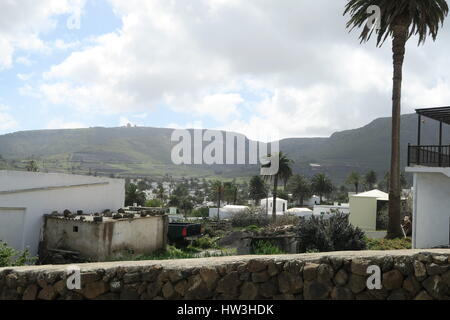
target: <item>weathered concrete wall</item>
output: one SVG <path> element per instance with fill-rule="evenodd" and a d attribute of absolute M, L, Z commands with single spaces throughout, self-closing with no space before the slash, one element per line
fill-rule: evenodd
<path fill-rule="evenodd" d="M 168 217 L 164 215 L 162 216 L 150 216 L 132 219 L 126 219 L 114 220 L 110 218 L 104 218 L 104 222 L 83 221 L 50 216 L 45 217 L 45 225 L 43 246 L 47 249 L 59 249 L 77 251 L 84 257 L 93 259 L 89 261 L 103 261 L 109 258 L 113 258 L 129 254 L 148 254 L 166 247 L 167 239 Z"/>
<path fill-rule="evenodd" d="M 61 212 L 67 209 L 73 212 L 80 210 L 87 212 L 101 212 L 106 209 L 115 210 L 124 207 L 125 195 L 124 187 L 125 181 L 121 179 L 112 179 L 101 177 L 84 176 L 56 173 L 27 172 L 17 171 L 0 171 L 0 239 L 9 243 L 17 250 L 22 250 L 28 247 L 32 255 L 37 255 L 43 214 L 50 214 L 55 210 Z M 24 217 L 11 219 L 10 215 L 11 209 Z"/>
<path fill-rule="evenodd" d="M 267 256 L 245 256 L 182 260 L 101 263 L 81 265 L 81 290 L 69 291 L 66 286 L 66 266 L 49 266 L 6 268 L 0 269 L 0 299 L 41 299 L 45 300 L 68 299 L 191 299 L 226 299 L 230 300 L 245 299 L 303 299 L 307 300 L 326 299 L 355 299 L 374 300 L 415 299 L 419 300 L 450 299 L 450 274 L 449 265 L 450 249 L 423 252 L 415 250 L 382 252 L 367 251 L 361 252 L 341 252 L 322 254 Z M 382 290 L 369 290 L 366 285 L 367 269 L 369 265 L 378 265 L 382 271 Z"/>

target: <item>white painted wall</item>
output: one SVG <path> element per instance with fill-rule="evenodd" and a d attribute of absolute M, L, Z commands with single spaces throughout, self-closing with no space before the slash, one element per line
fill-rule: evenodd
<path fill-rule="evenodd" d="M 276 211 L 277 215 L 281 215 L 285 213 L 287 211 L 288 207 L 288 201 L 285 200 L 277 197 L 276 202 Z M 267 214 L 272 214 L 273 202 L 273 197 L 269 197 L 271 198 L 262 199 L 260 202 L 260 206 L 265 210 L 267 209 Z"/>
<path fill-rule="evenodd" d="M 81 209 L 86 213 L 100 212 L 106 209 L 116 210 L 124 206 L 125 197 L 124 180 L 98 177 L 53 173 L 39 173 L 15 171 L 0 171 L 0 208 L 4 208 L 0 212 L 0 238 L 8 242 L 15 243 L 14 248 L 21 251 L 28 246 L 32 255 L 37 254 L 43 215 L 49 214 L 55 210 L 61 212 L 68 209 L 74 212 Z M 11 218 L 11 209 L 16 209 L 12 212 L 25 215 L 22 226 L 18 217 Z M 11 236 L 11 229 L 20 234 L 20 239 Z M 20 240 L 24 245 L 15 247 Z"/>
<path fill-rule="evenodd" d="M 327 215 L 329 215 L 337 211 L 338 211 L 344 214 L 349 214 L 350 210 L 349 204 L 343 204 L 341 205 L 318 205 L 314 206 L 313 212 L 314 216 Z"/>
<path fill-rule="evenodd" d="M 450 232 L 449 228 L 450 220 L 450 168 L 437 168 L 415 167 L 406 168 L 406 172 L 412 172 L 414 176 L 413 207 L 413 247 L 419 249 L 431 248 L 442 245 L 449 245 L 449 240 Z"/>

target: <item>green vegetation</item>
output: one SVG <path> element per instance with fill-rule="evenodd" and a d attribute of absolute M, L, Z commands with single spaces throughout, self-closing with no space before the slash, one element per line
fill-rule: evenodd
<path fill-rule="evenodd" d="M 28 250 L 21 251 L 17 251 L 10 247 L 5 243 L 0 241 L 0 267 L 21 266 L 25 265 L 34 264 L 36 260 L 36 258 L 30 256 Z"/>
<path fill-rule="evenodd" d="M 367 250 L 396 250 L 411 249 L 412 247 L 412 243 L 410 238 L 388 239 L 369 239 L 365 238 L 366 246 L 367 246 Z"/>
<path fill-rule="evenodd" d="M 268 241 L 260 240 L 261 241 L 256 241 L 252 248 L 253 254 L 258 255 L 271 255 L 286 254 L 280 248 Z"/>
<path fill-rule="evenodd" d="M 364 240 L 364 232 L 358 228 L 356 228 L 349 223 L 347 215 L 338 213 L 327 219 L 314 217 L 299 224 L 298 233 L 300 248 L 300 252 L 308 252 L 315 251 L 322 252 L 337 251 L 360 250 L 364 250 L 366 247 L 366 243 Z"/>
<path fill-rule="evenodd" d="M 270 217 L 263 211 L 250 210 L 247 210 L 234 214 L 231 219 L 231 223 L 234 228 L 238 227 L 245 228 L 250 226 L 263 227 L 269 225 L 271 221 Z"/>
<path fill-rule="evenodd" d="M 192 246 L 192 247 L 196 248 L 205 249 L 219 249 L 219 247 L 217 244 L 218 238 L 213 238 L 207 235 L 204 236 L 199 238 L 193 241 Z"/>

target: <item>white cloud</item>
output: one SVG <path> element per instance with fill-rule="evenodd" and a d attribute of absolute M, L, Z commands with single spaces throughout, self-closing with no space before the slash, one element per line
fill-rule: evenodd
<path fill-rule="evenodd" d="M 9 114 L 10 108 L 10 107 L 4 105 L 0 105 L 0 131 L 10 130 L 13 129 L 17 128 L 18 124 L 17 122 L 11 114 Z"/>
<path fill-rule="evenodd" d="M 1 3 L 0 16 L 0 70 L 12 67 L 14 59 L 14 54 L 16 50 L 37 51 L 48 52 L 49 48 L 40 38 L 40 34 L 54 28 L 56 25 L 55 15 L 70 14 L 74 12 L 78 12 L 85 6 L 85 0 L 8 0 Z"/>
<path fill-rule="evenodd" d="M 135 0 L 122 1 L 110 0 L 115 13 L 122 19 L 122 29 L 95 38 L 90 47 L 80 48 L 61 63 L 50 68 L 43 76 L 44 83 L 36 90 L 52 103 L 71 106 L 79 110 L 105 114 L 117 114 L 135 112 L 147 112 L 164 104 L 176 112 L 203 118 L 208 117 L 219 122 L 222 129 L 228 129 L 256 136 L 261 133 L 279 131 L 280 137 L 303 136 L 325 136 L 335 131 L 363 125 L 377 117 L 390 115 L 392 76 L 391 48 L 388 42 L 381 50 L 373 44 L 360 45 L 356 33 L 349 34 L 345 28 L 346 18 L 342 16 L 344 1 L 327 1 L 326 7 L 321 1 L 293 0 L 276 1 L 260 0 L 199 0 L 194 2 L 158 0 L 147 1 Z M 449 49 L 443 42 L 450 29 L 445 28 L 438 42 L 417 49 L 413 39 L 408 47 L 405 65 L 404 110 L 410 112 L 418 103 L 439 104 L 449 100 L 450 79 L 441 66 L 450 64 L 450 57 L 444 53 Z M 441 81 L 429 81 L 438 77 Z"/>

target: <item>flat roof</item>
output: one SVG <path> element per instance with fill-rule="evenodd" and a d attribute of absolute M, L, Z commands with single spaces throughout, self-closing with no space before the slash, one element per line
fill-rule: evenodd
<path fill-rule="evenodd" d="M 448 107 L 428 108 L 420 109 L 416 109 L 416 113 L 423 116 L 439 121 L 441 121 L 445 123 L 450 125 L 450 106 L 446 106 Z"/>

